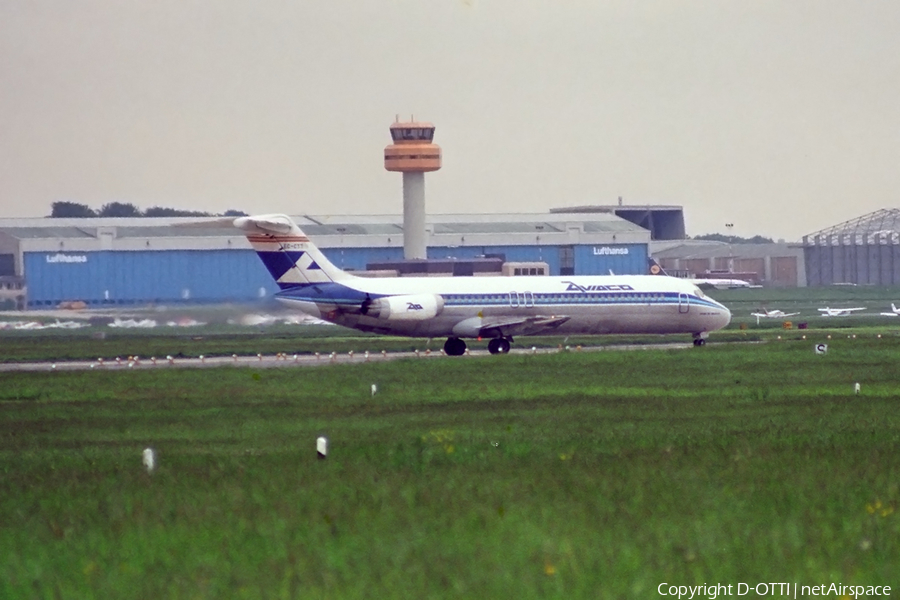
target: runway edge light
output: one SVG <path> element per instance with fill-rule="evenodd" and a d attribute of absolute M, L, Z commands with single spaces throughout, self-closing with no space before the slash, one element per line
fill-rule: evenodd
<path fill-rule="evenodd" d="M 143 450 L 142 455 L 142 462 L 146 469 L 148 473 L 152 473 L 156 467 L 156 460 L 155 451 L 151 448 L 148 447 Z"/>

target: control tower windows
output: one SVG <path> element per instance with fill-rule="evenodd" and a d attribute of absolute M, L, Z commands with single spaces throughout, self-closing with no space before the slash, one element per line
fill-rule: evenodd
<path fill-rule="evenodd" d="M 430 128 L 395 128 L 390 131 L 394 142 L 401 141 L 426 141 L 430 142 L 433 138 L 434 134 L 434 129 Z"/>

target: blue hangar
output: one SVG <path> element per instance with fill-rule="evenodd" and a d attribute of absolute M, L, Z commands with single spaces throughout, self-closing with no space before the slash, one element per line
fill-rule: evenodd
<path fill-rule="evenodd" d="M 278 289 L 245 238 L 231 227 L 196 218 L 96 218 L 74 219 L 39 218 L 35 219 L 0 219 L 0 304 L 0 308 L 47 308 L 70 302 L 84 303 L 89 307 L 166 303 L 252 302 L 269 297 Z M 373 276 L 503 275 L 645 274 L 651 231 L 609 212 L 585 213 L 554 212 L 546 214 L 429 215 L 426 224 L 428 261 L 403 261 L 402 216 L 296 216 L 292 217 L 337 267 Z"/>

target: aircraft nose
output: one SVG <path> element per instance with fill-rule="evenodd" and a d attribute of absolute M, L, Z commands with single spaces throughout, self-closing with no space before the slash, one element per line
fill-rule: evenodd
<path fill-rule="evenodd" d="M 730 323 L 732 315 L 729 309 L 723 305 L 719 304 L 720 308 L 717 320 L 717 324 L 716 329 L 721 329 L 725 327 Z"/>

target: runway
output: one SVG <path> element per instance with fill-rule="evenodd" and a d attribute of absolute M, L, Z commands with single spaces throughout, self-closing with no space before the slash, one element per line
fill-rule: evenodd
<path fill-rule="evenodd" d="M 223 368 L 228 367 L 261 368 L 318 367 L 339 364 L 363 364 L 405 359 L 442 359 L 464 360 L 470 358 L 482 358 L 492 356 L 487 350 L 470 350 L 460 357 L 449 357 L 441 351 L 419 350 L 411 352 L 383 352 L 294 354 L 181 357 L 149 357 L 137 356 L 102 358 L 84 361 L 55 361 L 0 363 L 0 372 L 28 372 L 85 371 L 98 370 L 109 371 L 150 370 L 180 368 Z M 693 348 L 691 343 L 653 344 L 552 348 L 513 348 L 509 354 L 515 356 L 523 356 L 606 351 L 625 351 L 659 349 L 684 349 Z"/>

